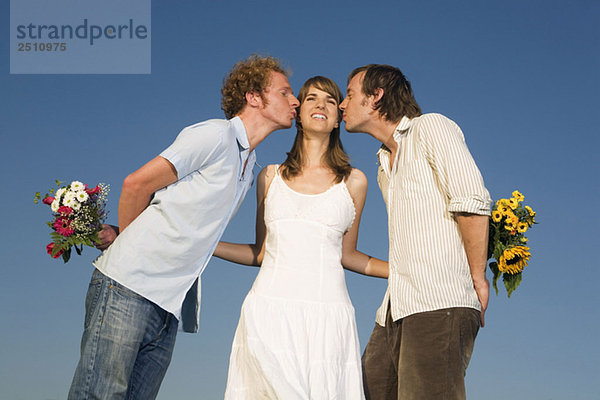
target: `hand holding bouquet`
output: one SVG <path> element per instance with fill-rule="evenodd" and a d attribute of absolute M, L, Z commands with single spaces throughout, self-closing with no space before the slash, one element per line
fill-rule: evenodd
<path fill-rule="evenodd" d="M 497 281 L 501 274 L 509 297 L 514 290 L 518 287 L 522 279 L 522 272 L 531 256 L 530 248 L 526 246 L 528 240 L 524 234 L 535 222 L 536 213 L 528 206 L 523 205 L 524 196 L 519 191 L 513 191 L 511 199 L 501 199 L 497 201 L 493 208 L 490 220 L 490 231 L 488 253 L 488 260 L 492 257 L 496 260 L 489 265 L 494 275 L 493 286 L 498 295 Z"/>
<path fill-rule="evenodd" d="M 46 223 L 54 230 L 49 234 L 54 241 L 46 246 L 47 252 L 54 258 L 62 257 L 65 263 L 69 260 L 73 246 L 78 254 L 82 253 L 83 245 L 94 247 L 94 243 L 99 243 L 98 233 L 102 230 L 102 225 L 107 214 L 105 208 L 109 187 L 101 183 L 91 189 L 81 182 L 75 180 L 65 187 L 61 187 L 62 182 L 56 180 L 58 190 L 50 189 L 41 202 L 50 206 L 53 214 L 53 220 Z M 34 201 L 37 205 L 41 197 L 40 192 L 36 192 Z"/>

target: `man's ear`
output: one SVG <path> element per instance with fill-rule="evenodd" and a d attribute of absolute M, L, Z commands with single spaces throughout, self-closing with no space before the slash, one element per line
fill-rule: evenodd
<path fill-rule="evenodd" d="M 263 100 L 259 93 L 254 91 L 252 92 L 246 92 L 245 95 L 246 101 L 249 106 L 253 108 L 258 108 L 262 107 L 263 103 Z"/>
<path fill-rule="evenodd" d="M 384 90 L 381 88 L 377 88 L 372 96 L 371 96 L 373 99 L 372 105 L 373 105 L 380 101 L 382 98 L 384 94 Z"/>

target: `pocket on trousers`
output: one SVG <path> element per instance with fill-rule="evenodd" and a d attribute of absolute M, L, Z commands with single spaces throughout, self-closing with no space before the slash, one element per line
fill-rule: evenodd
<path fill-rule="evenodd" d="M 120 296 L 131 299 L 136 300 L 148 301 L 145 297 L 124 286 L 119 283 L 113 280 L 110 286 L 110 289 Z"/>
<path fill-rule="evenodd" d="M 463 317 L 460 322 L 460 347 L 463 369 L 466 371 L 471 358 L 475 340 L 479 330 L 480 324 L 480 312 L 473 309 L 466 309 Z"/>
<path fill-rule="evenodd" d="M 93 276 L 88 288 L 85 304 L 85 310 L 84 329 L 87 329 L 89 326 L 93 315 L 94 315 L 98 305 L 100 297 L 103 281 L 104 280 L 100 278 L 96 278 Z"/>

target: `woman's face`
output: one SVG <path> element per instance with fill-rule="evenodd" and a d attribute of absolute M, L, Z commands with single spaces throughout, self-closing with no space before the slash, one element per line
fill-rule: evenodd
<path fill-rule="evenodd" d="M 338 115 L 338 103 L 334 96 L 311 85 L 309 88 L 300 108 L 300 120 L 304 132 L 321 132 L 329 134 L 333 129 L 339 126 Z"/>

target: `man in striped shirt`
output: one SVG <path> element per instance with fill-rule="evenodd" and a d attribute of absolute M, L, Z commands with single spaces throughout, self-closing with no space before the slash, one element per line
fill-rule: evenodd
<path fill-rule="evenodd" d="M 379 161 L 378 182 L 387 207 L 390 245 L 388 287 L 382 304 L 376 315 L 376 324 L 363 356 L 364 382 L 366 399 L 465 399 L 464 378 L 479 327 L 484 325 L 484 314 L 488 303 L 489 283 L 486 278 L 488 228 L 491 200 L 480 173 L 467 147 L 461 130 L 453 121 L 439 114 L 423 114 L 414 98 L 410 84 L 399 69 L 385 65 L 369 65 L 355 69 L 349 76 L 346 97 L 340 105 L 348 132 L 366 132 L 382 142 L 378 155 Z"/>

